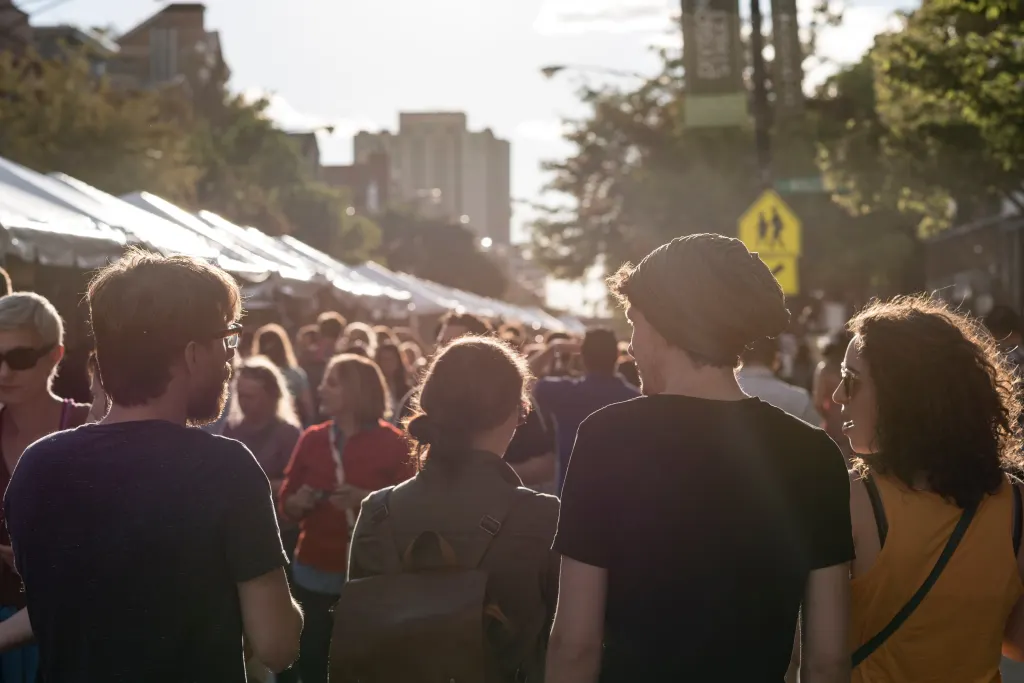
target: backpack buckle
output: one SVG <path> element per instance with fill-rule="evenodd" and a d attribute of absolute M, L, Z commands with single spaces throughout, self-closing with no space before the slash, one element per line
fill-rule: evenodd
<path fill-rule="evenodd" d="M 492 536 L 496 536 L 499 532 L 502 526 L 500 521 L 489 515 L 485 515 L 480 521 L 479 527 Z"/>
<path fill-rule="evenodd" d="M 376 524 L 380 523 L 387 519 L 389 515 L 389 509 L 386 502 L 382 502 L 374 511 L 372 515 L 371 520 Z"/>

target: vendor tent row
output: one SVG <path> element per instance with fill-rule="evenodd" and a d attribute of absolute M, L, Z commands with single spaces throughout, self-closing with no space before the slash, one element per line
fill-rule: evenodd
<path fill-rule="evenodd" d="M 4 252 L 29 262 L 87 269 L 97 268 L 122 253 L 127 245 L 137 244 L 164 254 L 184 254 L 209 260 L 241 279 L 250 301 L 272 301 L 274 291 L 297 297 L 313 296 L 323 287 L 333 287 L 341 298 L 350 297 L 382 317 L 393 319 L 440 315 L 450 310 L 518 322 L 538 330 L 583 332 L 583 325 L 573 318 L 559 319 L 538 308 L 524 308 L 437 284 L 369 262 L 352 267 L 290 236 L 272 237 L 252 227 L 239 226 L 210 211 L 190 212 L 148 192 L 137 192 L 118 198 L 62 173 L 44 175 L 0 157 L 0 217 Z"/>

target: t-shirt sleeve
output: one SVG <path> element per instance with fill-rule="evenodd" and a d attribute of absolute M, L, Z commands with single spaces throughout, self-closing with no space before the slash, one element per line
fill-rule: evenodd
<path fill-rule="evenodd" d="M 533 391 L 534 397 L 537 403 L 541 409 L 553 415 L 558 414 L 561 403 L 562 388 L 566 383 L 559 378 L 549 378 L 541 378 L 536 384 Z"/>
<path fill-rule="evenodd" d="M 609 458 L 605 457 L 608 447 L 607 440 L 602 438 L 602 421 L 607 418 L 598 414 L 584 421 L 579 428 L 562 489 L 561 506 L 554 546 L 560 554 L 589 565 L 608 568 L 611 554 L 608 531 L 610 527 L 609 511 L 612 506 L 612 489 L 609 484 L 614 478 L 614 473 L 608 470 Z"/>
<path fill-rule="evenodd" d="M 228 567 L 234 581 L 240 583 L 256 578 L 276 569 L 286 566 L 287 560 L 281 541 L 275 508 L 268 479 L 253 455 L 241 444 L 225 441 L 222 473 L 219 484 L 222 505 L 221 530 Z"/>
<path fill-rule="evenodd" d="M 845 459 L 838 447 L 826 434 L 819 432 L 812 452 L 808 454 L 809 461 L 813 466 L 809 468 L 810 476 L 804 485 L 807 505 L 803 512 L 809 565 L 810 570 L 825 568 L 852 561 L 855 555 L 850 510 L 850 481 Z"/>

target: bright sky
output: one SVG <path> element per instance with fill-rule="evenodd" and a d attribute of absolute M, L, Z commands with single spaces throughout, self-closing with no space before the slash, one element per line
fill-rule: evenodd
<path fill-rule="evenodd" d="M 326 124 L 335 125 L 336 134 L 321 141 L 325 164 L 351 161 L 351 135 L 361 129 L 397 128 L 398 111 L 437 110 L 466 111 L 472 129 L 490 128 L 513 143 L 512 196 L 528 201 L 540 198 L 545 179 L 540 161 L 564 156 L 568 148 L 559 139 L 560 119 L 583 113 L 573 93 L 583 77 L 598 82 L 608 76 L 568 74 L 547 81 L 539 72 L 542 66 L 554 64 L 593 65 L 648 74 L 658 67 L 650 46 L 680 43 L 672 11 L 678 11 L 678 0 L 340 0 L 207 0 L 207 29 L 220 31 L 234 91 L 272 94 L 271 116 L 288 129 L 305 129 Z M 839 61 L 855 61 L 889 20 L 893 10 L 914 0 L 848 0 L 844 25 L 822 40 L 826 56 Z M 138 0 L 71 0 L 33 19 L 38 24 L 71 23 L 84 26 L 112 25 L 123 32 L 157 11 L 166 3 Z M 525 239 L 526 212 L 520 206 L 515 213 L 514 239 Z M 46 0 L 16 0 L 27 12 L 51 4 Z"/>

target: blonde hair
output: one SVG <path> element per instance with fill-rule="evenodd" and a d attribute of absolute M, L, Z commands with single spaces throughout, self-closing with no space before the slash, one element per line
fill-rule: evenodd
<path fill-rule="evenodd" d="M 0 331 L 28 330 L 38 337 L 43 346 L 58 346 L 63 344 L 64 332 L 63 321 L 55 308 L 45 297 L 33 292 L 17 292 L 0 298 Z"/>
<path fill-rule="evenodd" d="M 258 382 L 268 394 L 275 398 L 277 407 L 276 414 L 277 418 L 283 422 L 301 428 L 301 424 L 295 409 L 293 397 L 287 387 L 287 383 L 281 370 L 269 359 L 264 356 L 252 356 L 244 361 L 237 372 L 236 382 L 243 377 L 248 377 Z M 229 424 L 236 425 L 240 423 L 244 417 L 238 403 L 237 398 L 233 398 L 229 420 Z"/>

